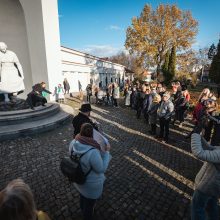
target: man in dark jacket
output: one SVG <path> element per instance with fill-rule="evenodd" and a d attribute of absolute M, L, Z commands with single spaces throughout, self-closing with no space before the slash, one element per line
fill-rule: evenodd
<path fill-rule="evenodd" d="M 65 92 L 64 94 L 67 94 L 65 93 L 69 94 L 70 86 L 68 80 L 65 78 L 63 82 L 63 84 Z"/>
<path fill-rule="evenodd" d="M 145 98 L 143 102 L 143 109 L 144 117 L 146 121 L 147 125 L 148 123 L 149 117 L 148 112 L 150 108 L 150 106 L 152 102 L 153 96 L 154 96 L 151 92 L 150 87 L 147 87 L 145 93 Z"/>
<path fill-rule="evenodd" d="M 79 109 L 80 111 L 78 115 L 74 117 L 72 122 L 74 130 L 74 136 L 75 136 L 80 133 L 80 131 L 82 124 L 87 123 L 91 124 L 92 125 L 94 129 L 98 130 L 98 125 L 93 122 L 92 121 L 89 117 L 90 117 L 90 112 L 92 111 L 91 106 L 89 103 L 85 103 L 87 104 L 82 104 L 81 108 Z"/>
<path fill-rule="evenodd" d="M 43 95 L 43 91 L 44 93 L 53 94 L 50 91 L 46 90 L 46 84 L 45 82 L 41 82 L 41 83 L 36 84 L 32 87 L 32 91 L 27 95 L 28 97 L 27 96 L 27 101 L 31 108 L 31 109 L 35 109 L 34 108 L 38 102 L 39 103 L 44 107 L 47 102 L 46 98 Z"/>
<path fill-rule="evenodd" d="M 147 88 L 144 84 L 141 89 L 141 91 L 139 87 L 139 90 L 137 94 L 136 103 L 136 112 L 137 110 L 136 115 L 137 119 L 139 119 L 141 115 L 141 113 L 143 110 L 143 105 L 146 95 L 145 93 Z"/>
<path fill-rule="evenodd" d="M 92 85 L 90 84 L 88 84 L 86 88 L 87 98 L 87 102 L 91 103 L 90 102 L 90 101 L 92 94 Z"/>

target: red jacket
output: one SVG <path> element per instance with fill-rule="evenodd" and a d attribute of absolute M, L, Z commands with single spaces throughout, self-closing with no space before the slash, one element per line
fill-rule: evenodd
<path fill-rule="evenodd" d="M 199 102 L 195 107 L 195 108 L 193 112 L 193 119 L 197 122 L 199 120 L 199 116 L 201 111 L 203 108 L 203 107 L 202 103 Z"/>

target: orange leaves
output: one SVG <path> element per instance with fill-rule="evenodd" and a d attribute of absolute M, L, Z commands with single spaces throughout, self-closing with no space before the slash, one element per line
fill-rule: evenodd
<path fill-rule="evenodd" d="M 125 44 L 126 48 L 135 52 L 142 54 L 143 56 L 147 55 L 153 58 L 156 65 L 162 65 L 165 53 L 169 50 L 174 46 L 178 49 L 184 49 L 190 47 L 198 31 L 198 22 L 194 19 L 189 11 L 183 11 L 175 5 L 166 5 L 160 4 L 154 11 L 150 5 L 145 5 L 139 17 L 132 18 L 132 24 L 127 30 L 126 42 Z M 158 58 L 158 53 L 160 57 Z"/>

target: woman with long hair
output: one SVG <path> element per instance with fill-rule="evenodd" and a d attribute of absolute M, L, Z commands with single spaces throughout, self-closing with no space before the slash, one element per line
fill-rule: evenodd
<path fill-rule="evenodd" d="M 83 220 L 93 220 L 94 208 L 96 201 L 101 195 L 103 190 L 103 186 L 105 179 L 105 173 L 108 167 L 111 156 L 109 152 L 110 148 L 109 146 L 103 151 L 100 146 L 93 138 L 93 128 L 91 124 L 86 123 L 81 126 L 80 134 L 76 135 L 75 139 L 70 143 L 69 150 L 71 154 L 76 155 L 80 158 L 80 163 L 83 171 L 86 175 L 86 181 L 82 184 L 78 184 L 74 183 L 75 187 L 80 194 L 80 207 L 83 214 Z"/>
<path fill-rule="evenodd" d="M 3 220 L 50 220 L 46 213 L 39 211 L 36 210 L 36 206 L 34 200 L 33 195 L 30 188 L 27 184 L 25 184 L 23 180 L 19 179 L 15 179 L 8 184 L 5 189 L 3 189 L 0 193 L 0 219 Z"/>

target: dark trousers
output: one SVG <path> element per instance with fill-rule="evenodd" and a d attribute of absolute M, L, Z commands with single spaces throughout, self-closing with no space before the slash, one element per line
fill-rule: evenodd
<path fill-rule="evenodd" d="M 149 119 L 148 110 L 144 110 L 144 117 L 146 121 L 147 125 L 149 121 Z"/>
<path fill-rule="evenodd" d="M 166 120 L 165 118 L 161 118 L 159 119 L 160 125 L 160 138 L 162 138 L 166 141 L 168 141 L 169 131 L 169 129 L 170 119 Z"/>
<path fill-rule="evenodd" d="M 183 109 L 178 109 L 180 110 L 176 110 L 176 112 L 175 119 L 180 121 L 180 123 L 184 122 L 184 114 L 185 110 Z"/>
<path fill-rule="evenodd" d="M 91 95 L 87 95 L 87 102 L 91 103 L 90 102 L 91 98 Z"/>
<path fill-rule="evenodd" d="M 69 90 L 66 90 L 65 88 L 65 93 L 63 94 L 69 94 Z"/>
<path fill-rule="evenodd" d="M 141 115 L 142 109 L 141 107 L 138 107 L 136 111 L 136 117 L 139 119 Z"/>
<path fill-rule="evenodd" d="M 193 196 L 191 204 L 191 219 L 194 220 L 204 220 L 208 219 L 211 220 L 215 220 L 219 219 L 218 202 L 218 198 L 216 197 L 207 195 L 203 193 L 198 190 L 195 190 Z"/>
<path fill-rule="evenodd" d="M 152 135 L 156 135 L 156 126 L 157 128 L 156 124 L 151 124 L 151 131 Z"/>
<path fill-rule="evenodd" d="M 94 211 L 94 207 L 96 202 L 96 199 L 91 199 L 87 198 L 80 194 L 80 206 L 83 216 L 83 220 L 92 220 L 93 218 Z"/>
<path fill-rule="evenodd" d="M 35 107 L 37 103 L 41 103 L 39 104 L 44 105 L 46 103 L 47 103 L 46 97 L 45 99 L 43 96 L 42 96 L 35 93 L 29 93 L 27 99 L 27 103 L 29 104 L 31 108 Z"/>
<path fill-rule="evenodd" d="M 118 106 L 117 99 L 113 98 L 113 106 L 117 106 L 116 107 Z"/>

